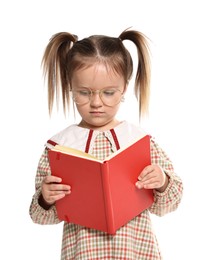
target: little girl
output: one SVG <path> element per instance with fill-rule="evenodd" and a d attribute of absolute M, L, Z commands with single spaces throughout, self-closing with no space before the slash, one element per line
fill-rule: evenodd
<path fill-rule="evenodd" d="M 70 96 L 82 118 L 79 124 L 73 124 L 55 135 L 47 142 L 38 166 L 36 178 L 36 191 L 33 197 L 30 208 L 30 216 L 35 223 L 44 224 L 55 224 L 60 222 L 56 214 L 55 202 L 66 196 L 71 196 L 71 186 L 61 183 L 61 179 L 51 174 L 48 158 L 48 151 L 56 143 L 81 150 L 103 159 L 120 148 L 123 148 L 142 134 L 141 129 L 125 121 L 118 121 L 116 115 L 126 92 L 133 70 L 133 63 L 130 53 L 125 47 L 123 42 L 128 39 L 136 45 L 138 57 L 138 65 L 135 80 L 135 92 L 139 102 L 139 111 L 141 116 L 147 111 L 149 95 L 150 75 L 150 66 L 147 40 L 143 34 L 134 30 L 124 30 L 118 38 L 100 35 L 96 35 L 80 40 L 75 35 L 63 32 L 54 35 L 47 46 L 43 58 L 43 65 L 45 74 L 48 78 L 48 98 L 49 110 L 51 114 L 55 95 L 57 99 L 61 90 L 64 112 L 69 108 Z M 154 197 L 154 202 L 150 208 L 144 211 L 117 231 L 115 235 L 111 235 L 71 223 L 64 222 L 61 259 L 65 260 L 106 259 L 149 260 L 162 259 L 156 238 L 151 226 L 149 212 L 161 216 L 175 210 L 181 201 L 183 187 L 180 179 L 174 172 L 172 163 L 164 152 L 151 137 L 151 154 L 152 164 L 145 167 L 134 184 L 138 189 L 153 189 Z"/>

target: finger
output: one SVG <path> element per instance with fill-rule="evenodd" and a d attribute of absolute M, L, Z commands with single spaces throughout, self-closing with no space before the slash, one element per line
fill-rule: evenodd
<path fill-rule="evenodd" d="M 70 191 L 56 191 L 52 192 L 48 192 L 44 197 L 44 193 L 43 196 L 44 198 L 47 203 L 52 204 L 56 201 L 60 199 L 65 197 L 67 195 L 71 193 Z"/>
<path fill-rule="evenodd" d="M 66 194 L 66 195 L 71 193 L 71 190 L 67 190 L 63 191 L 64 190 L 57 191 L 59 190 L 55 190 L 51 191 L 48 191 L 48 196 L 56 196 L 62 194 Z"/>
<path fill-rule="evenodd" d="M 144 177 L 147 178 L 136 182 L 136 184 L 137 188 L 141 189 L 142 188 L 148 187 L 149 184 L 149 188 L 151 184 L 154 183 L 158 182 L 158 181 L 157 177 L 152 174 L 148 174 L 148 175 Z"/>
<path fill-rule="evenodd" d="M 138 189 L 142 189 L 143 187 L 143 186 L 142 182 L 138 181 L 135 183 L 135 185 Z"/>
<path fill-rule="evenodd" d="M 59 183 L 63 180 L 62 179 L 56 176 L 48 175 L 50 176 L 46 176 L 44 179 L 44 183 L 48 184 L 53 183 Z"/>
<path fill-rule="evenodd" d="M 72 188 L 68 185 L 64 184 L 56 184 L 52 183 L 54 184 L 50 184 L 49 190 L 52 191 L 70 191 L 71 189 Z"/>
<path fill-rule="evenodd" d="M 145 185 L 153 182 L 157 182 L 158 180 L 157 176 L 156 176 L 152 174 L 147 174 L 149 175 L 145 176 L 146 177 L 142 180 L 141 181 L 143 185 Z"/>
<path fill-rule="evenodd" d="M 140 181 L 143 182 L 147 181 L 153 178 L 157 178 L 157 175 L 155 171 L 154 170 L 150 172 L 149 172 L 145 175 L 142 177 L 141 177 Z"/>
<path fill-rule="evenodd" d="M 59 200 L 65 197 L 67 195 L 63 194 L 59 194 L 61 195 L 57 195 L 55 198 L 55 201 Z"/>
<path fill-rule="evenodd" d="M 151 165 L 147 166 L 146 166 L 140 174 L 138 178 L 140 180 L 141 180 L 147 175 L 154 170 L 154 167 Z"/>
<path fill-rule="evenodd" d="M 149 181 L 146 183 L 139 181 L 138 180 L 135 184 L 138 189 L 144 189 L 142 188 L 147 189 L 153 189 L 158 188 L 159 184 L 157 181 L 150 181 L 152 180 Z"/>
<path fill-rule="evenodd" d="M 148 183 L 143 185 L 143 188 L 146 189 L 155 189 L 159 188 L 159 182 L 155 181 L 157 182 Z"/>
<path fill-rule="evenodd" d="M 56 196 L 51 196 L 46 199 L 45 199 L 47 203 L 52 204 L 54 204 L 56 201 L 61 199 L 65 197 L 66 195 L 62 193 L 63 194 L 54 195 Z"/>

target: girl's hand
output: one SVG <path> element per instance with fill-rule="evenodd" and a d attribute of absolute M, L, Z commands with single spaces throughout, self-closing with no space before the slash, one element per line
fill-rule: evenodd
<path fill-rule="evenodd" d="M 160 192 L 163 192 L 166 188 L 168 184 L 168 178 L 167 176 L 162 169 L 162 168 L 157 165 L 150 165 L 146 167 L 145 167 L 141 173 L 140 174 L 136 183 L 136 187 L 140 189 L 142 188 L 149 189 L 155 189 Z"/>
<path fill-rule="evenodd" d="M 54 202 L 64 197 L 71 192 L 71 189 L 69 185 L 61 184 L 60 184 L 62 180 L 61 178 L 54 176 L 48 176 L 46 177 L 45 177 L 42 183 L 42 195 L 45 202 L 49 205 L 56 203 Z"/>

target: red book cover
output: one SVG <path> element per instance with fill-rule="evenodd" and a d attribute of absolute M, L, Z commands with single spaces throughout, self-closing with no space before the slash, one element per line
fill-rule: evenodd
<path fill-rule="evenodd" d="M 56 206 L 58 218 L 65 221 L 106 232 L 110 234 L 115 234 L 117 230 L 150 206 L 154 202 L 153 190 L 137 189 L 135 184 L 139 175 L 143 168 L 151 164 L 150 149 L 150 136 L 146 135 L 129 146 L 124 149 L 118 151 L 103 161 L 98 160 L 80 151 L 77 152 L 77 155 L 68 154 L 68 150 L 72 152 L 74 149 L 56 146 L 54 150 L 49 150 L 49 158 L 52 175 L 57 176 L 62 178 L 62 183 L 67 184 L 71 186 L 71 194 L 56 202 Z"/>

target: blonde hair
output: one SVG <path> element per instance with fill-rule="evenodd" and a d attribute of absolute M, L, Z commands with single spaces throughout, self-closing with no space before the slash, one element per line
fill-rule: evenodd
<path fill-rule="evenodd" d="M 49 112 L 51 115 L 55 94 L 58 100 L 60 91 L 62 94 L 62 100 L 64 112 L 66 112 L 66 108 L 69 107 L 70 100 L 71 80 L 74 72 L 82 68 L 91 66 L 94 62 L 101 62 L 113 69 L 117 73 L 122 76 L 127 84 L 131 78 L 133 71 L 133 61 L 129 52 L 122 42 L 125 40 L 129 40 L 133 42 L 137 49 L 138 58 L 136 75 L 135 80 L 135 94 L 139 102 L 139 112 L 141 116 L 148 111 L 150 87 L 150 60 L 148 43 L 145 35 L 137 31 L 127 29 L 120 34 L 118 38 L 101 35 L 95 35 L 79 40 L 75 35 L 65 32 L 58 33 L 52 36 L 45 50 L 42 61 L 43 68 L 45 79 L 47 76 L 48 92 L 48 104 Z"/>

